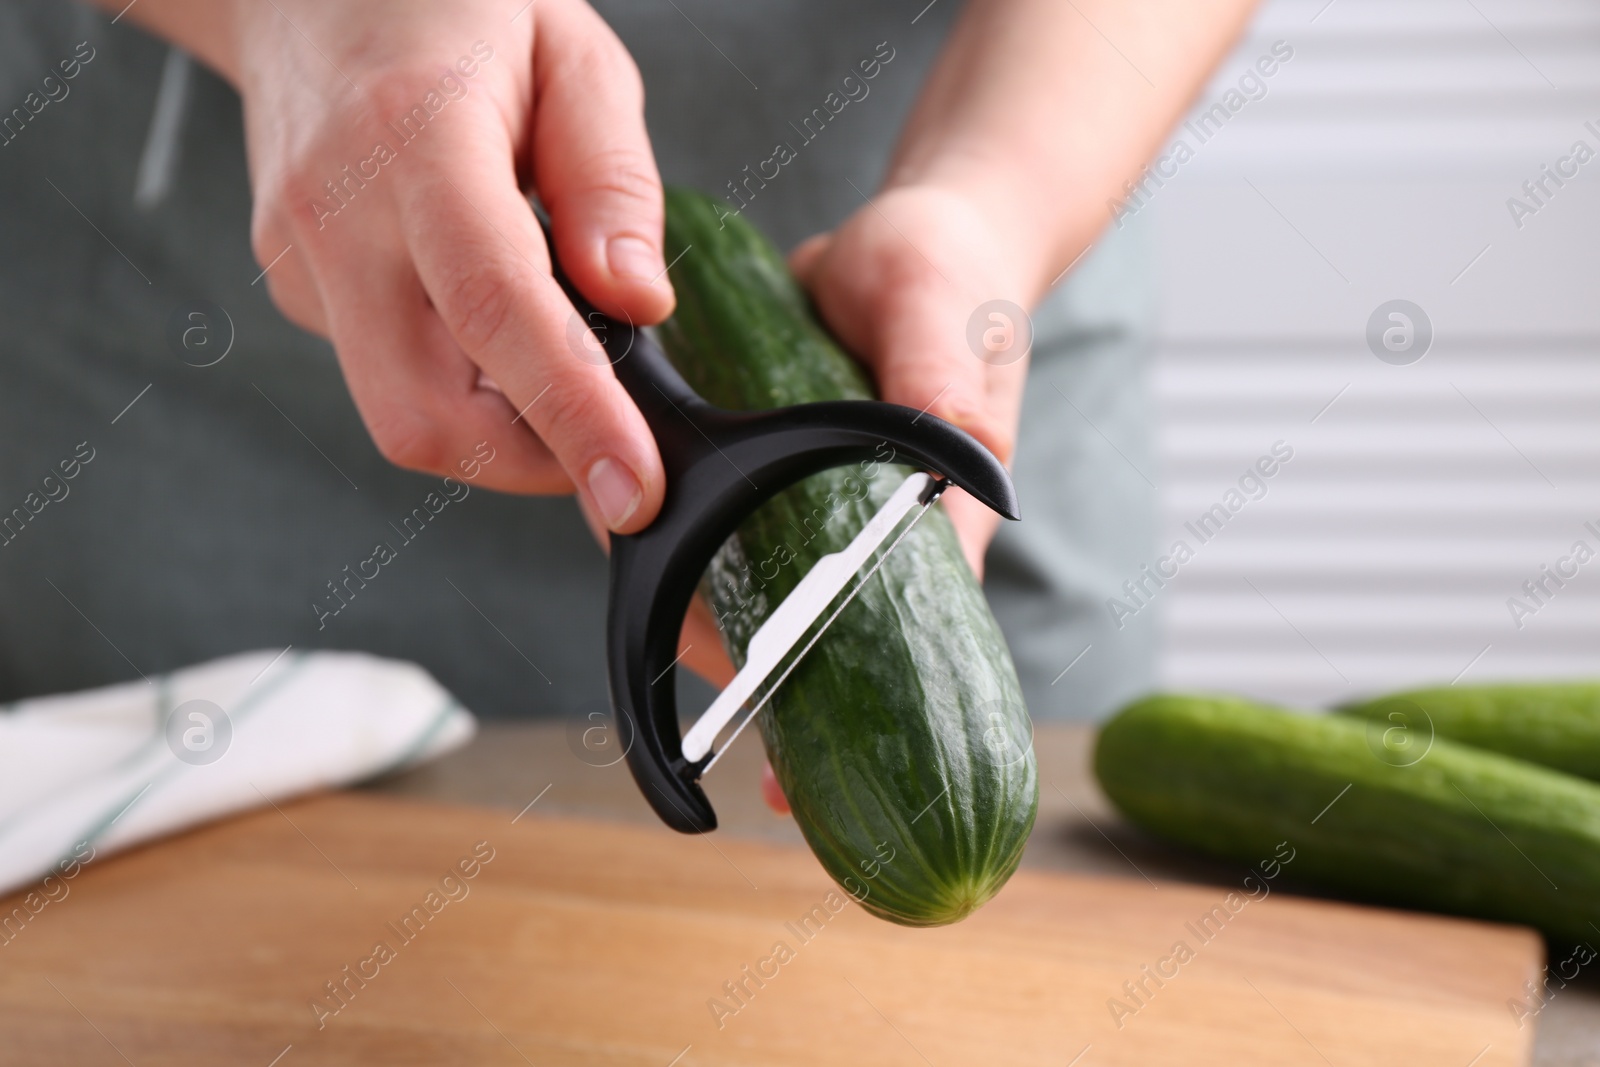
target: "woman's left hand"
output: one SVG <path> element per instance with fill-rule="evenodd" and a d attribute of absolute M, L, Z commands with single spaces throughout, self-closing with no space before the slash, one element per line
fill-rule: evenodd
<path fill-rule="evenodd" d="M 1003 248 L 999 229 L 963 194 L 927 184 L 889 189 L 846 220 L 837 230 L 806 240 L 790 255 L 791 268 L 811 293 L 828 328 L 868 370 L 882 399 L 924 411 L 962 427 L 1008 464 L 1015 444 L 1032 330 L 1023 311 L 1044 286 L 1015 276 L 1015 263 L 1030 258 Z M 723 686 L 733 675 L 712 616 L 697 597 L 679 640 L 683 663 L 714 684 Z M 999 516 L 961 490 L 952 488 L 941 497 L 971 567 L 981 578 L 984 552 L 998 527 Z M 769 779 L 767 798 L 781 795 Z M 992 301 L 1007 301 L 1010 309 L 996 309 Z"/>
<path fill-rule="evenodd" d="M 1002 246 L 998 229 L 969 196 L 929 184 L 892 187 L 855 212 L 839 229 L 803 242 L 791 255 L 791 267 L 813 297 L 825 322 L 848 350 L 868 368 L 881 399 L 928 412 L 965 430 L 1008 465 L 1014 448 L 1032 333 L 1024 308 L 1037 296 L 1038 285 L 1016 275 L 1017 257 Z M 942 497 L 973 571 L 981 577 L 984 553 L 998 526 L 999 516 L 958 488 Z"/>

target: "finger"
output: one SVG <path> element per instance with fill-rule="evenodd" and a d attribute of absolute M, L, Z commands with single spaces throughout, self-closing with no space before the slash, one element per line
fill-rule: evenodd
<path fill-rule="evenodd" d="M 397 191 L 404 234 L 422 284 L 450 334 L 467 356 L 495 381 L 560 462 L 570 478 L 613 532 L 632 533 L 648 525 L 659 509 L 664 480 L 653 436 L 607 363 L 581 359 L 568 337 L 576 312 L 549 274 L 549 257 L 536 221 L 518 186 L 504 129 L 492 116 L 463 112 L 433 140 L 420 139 Z"/>
<path fill-rule="evenodd" d="M 477 387 L 478 369 L 456 345 L 432 308 L 398 244 L 365 257 L 358 267 L 333 261 L 324 269 L 332 337 L 353 398 L 381 454 L 404 468 L 468 479 L 478 486 L 516 492 L 551 493 L 570 491 L 571 482 L 553 455 L 516 417 L 504 395 Z"/>
<path fill-rule="evenodd" d="M 549 212 L 560 261 L 579 290 L 602 310 L 646 325 L 661 321 L 673 310 L 673 295 L 663 256 L 663 193 L 644 123 L 642 82 L 631 57 L 604 21 L 587 4 L 556 0 L 541 6 L 534 55 L 535 86 L 532 158 L 535 187 Z"/>
<path fill-rule="evenodd" d="M 915 408 L 962 427 L 1005 462 L 1013 448 L 1007 427 L 989 411 L 987 365 L 974 354 L 965 340 L 971 304 L 947 276 L 956 270 L 951 264 L 941 267 L 897 235 L 890 234 L 888 242 L 850 248 L 835 239 L 819 252 L 803 248 L 795 250 L 829 327 L 872 370 L 881 399 Z M 845 261 L 856 256 L 869 257 L 866 264 Z"/>
<path fill-rule="evenodd" d="M 698 594 L 692 602 L 680 633 L 679 650 L 680 662 L 708 682 L 719 689 L 726 687 L 732 680 L 736 672 L 731 660 L 722 646 L 720 633 L 710 609 Z"/>
<path fill-rule="evenodd" d="M 967 431 L 1001 460 L 1008 463 L 1015 444 L 1007 425 L 990 409 L 988 376 L 984 366 L 965 345 L 965 318 L 958 303 L 931 286 L 921 291 L 892 295 L 873 344 L 866 352 L 866 362 L 872 367 L 882 399 L 934 415 Z"/>
<path fill-rule="evenodd" d="M 288 228 L 274 225 L 257 225 L 252 238 L 253 251 L 262 270 L 261 276 L 274 303 L 285 317 L 301 329 L 324 337 L 328 336 L 328 325 L 321 295 L 308 262 L 292 242 L 281 236 Z"/>
<path fill-rule="evenodd" d="M 875 345 L 868 357 L 884 400 L 911 406 L 952 423 L 969 432 L 1005 463 L 1014 447 L 1008 431 L 990 412 L 987 365 L 970 350 L 966 342 L 968 313 L 947 284 L 924 276 L 888 294 Z"/>
<path fill-rule="evenodd" d="M 761 789 L 764 800 L 772 811 L 780 815 L 791 814 L 791 809 L 773 770 L 769 762 L 764 762 L 762 774 Z"/>
<path fill-rule="evenodd" d="M 817 266 L 822 260 L 832 241 L 832 234 L 816 234 L 802 241 L 788 256 L 788 267 L 802 287 L 811 288 L 815 279 Z"/>
<path fill-rule="evenodd" d="M 981 581 L 985 571 L 984 565 L 987 549 L 999 527 L 1000 516 L 966 492 L 952 486 L 941 495 L 941 502 L 956 531 L 964 556 L 974 573 Z"/>
<path fill-rule="evenodd" d="M 1015 450 L 1017 429 L 1020 421 L 1030 355 L 1025 353 L 1016 362 L 989 368 L 987 375 L 987 409 L 991 417 L 1006 430 L 1003 452 L 989 445 L 1009 467 Z M 1031 345 L 1031 319 L 1026 327 L 1030 335 L 1026 342 Z"/>

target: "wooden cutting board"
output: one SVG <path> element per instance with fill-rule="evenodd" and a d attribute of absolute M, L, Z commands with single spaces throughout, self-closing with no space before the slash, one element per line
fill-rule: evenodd
<path fill-rule="evenodd" d="M 1225 889 L 1023 872 L 980 914 L 950 929 L 906 930 L 868 916 L 836 891 L 807 852 L 716 836 L 694 839 L 659 830 L 482 810 L 338 793 L 255 814 L 88 866 L 0 948 L 0 1064 L 273 1065 L 349 1064 L 604 1065 L 639 1067 L 864 1063 L 918 1067 L 975 1064 L 1418 1065 L 1486 1067 L 1527 1063 L 1533 1028 L 1519 1030 L 1506 1004 L 1537 971 L 1543 947 L 1528 930 L 1271 895 L 1241 908 L 1206 942 L 1195 924 L 1226 898 Z M 1181 940 L 1193 953 L 1159 988 L 1143 975 Z M 1142 980 L 1147 993 L 1132 1001 L 1122 983 Z"/>

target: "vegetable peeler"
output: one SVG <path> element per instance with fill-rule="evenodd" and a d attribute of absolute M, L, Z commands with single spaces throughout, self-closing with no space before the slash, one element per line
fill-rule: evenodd
<path fill-rule="evenodd" d="M 698 781 L 948 484 L 958 486 L 1007 519 L 1020 518 L 1010 474 L 995 456 L 965 431 L 922 411 L 885 402 L 852 400 L 811 403 L 763 411 L 730 411 L 713 406 L 697 394 L 673 367 L 651 332 L 608 317 L 591 306 L 553 260 L 553 273 L 655 436 L 666 477 L 665 497 L 656 519 L 639 534 L 611 535 L 607 649 L 610 700 L 623 738 L 631 738 L 625 758 L 643 795 L 665 824 L 683 833 L 704 833 L 717 828 L 717 816 Z M 696 586 L 714 555 L 745 517 L 781 490 L 821 470 L 881 458 L 883 445 L 893 449 L 894 462 L 919 466 L 845 549 L 821 559 L 750 639 L 746 664 L 685 735 L 680 732 L 674 685 L 678 638 Z M 868 563 L 872 565 L 814 633 L 813 626 Z M 720 749 L 714 749 L 716 738 L 743 709 L 747 714 Z M 899 533 L 874 563 L 873 556 L 898 529 Z M 797 656 L 788 655 L 810 633 Z M 787 667 L 766 685 L 787 658 Z"/>

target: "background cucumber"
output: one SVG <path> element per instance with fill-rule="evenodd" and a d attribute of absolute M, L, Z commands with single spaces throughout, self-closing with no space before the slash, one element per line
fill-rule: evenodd
<path fill-rule="evenodd" d="M 1107 795 L 1131 820 L 1155 834 L 1221 856 L 1252 864 L 1284 840 L 1297 850 L 1293 874 L 1363 899 L 1533 925 L 1561 939 L 1594 940 L 1600 932 L 1600 786 L 1543 767 L 1440 739 L 1413 765 L 1397 765 L 1370 745 L 1365 723 L 1348 716 L 1304 716 L 1225 697 L 1162 696 L 1129 705 L 1102 728 L 1095 755 L 1095 771 Z"/>
<path fill-rule="evenodd" d="M 1340 713 L 1362 717 L 1420 739 L 1435 735 L 1526 760 L 1590 779 L 1600 780 L 1600 682 L 1573 682 L 1544 684 L 1513 684 L 1417 689 L 1338 708 Z"/>
<path fill-rule="evenodd" d="M 757 718 L 770 760 L 806 840 L 831 876 L 869 911 L 908 926 L 957 922 L 994 895 L 1016 868 L 1036 813 L 1037 784 L 1030 725 L 1009 651 L 941 507 L 930 510 L 796 669 Z M 666 251 L 678 309 L 657 331 L 668 356 L 702 397 L 723 408 L 749 410 L 814 401 L 872 397 L 865 375 L 822 328 L 776 250 L 751 226 L 699 193 L 667 190 Z M 744 522 L 715 558 L 701 584 L 736 665 L 752 633 L 820 557 L 845 546 L 910 471 L 874 463 L 820 473 L 779 494 Z"/>

